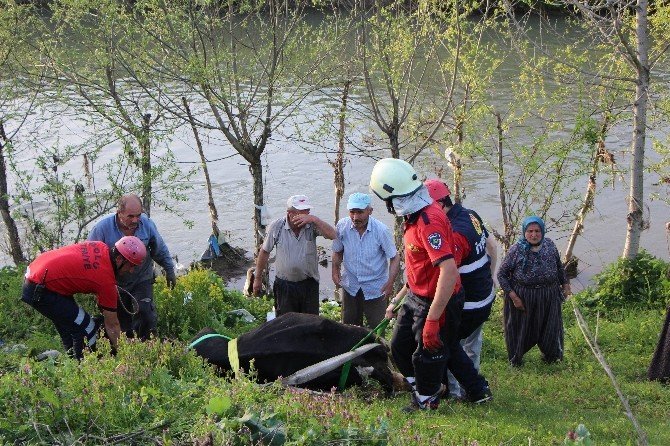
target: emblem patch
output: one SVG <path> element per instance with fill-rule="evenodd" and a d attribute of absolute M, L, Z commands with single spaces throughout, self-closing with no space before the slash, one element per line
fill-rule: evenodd
<path fill-rule="evenodd" d="M 436 232 L 434 232 L 428 236 L 428 242 L 431 247 L 436 250 L 440 249 L 442 245 L 442 238 L 440 233 Z"/>
<path fill-rule="evenodd" d="M 408 245 L 407 243 L 407 249 L 410 251 L 415 252 L 419 252 L 422 250 L 417 246 L 416 246 L 413 244 L 409 243 Z"/>

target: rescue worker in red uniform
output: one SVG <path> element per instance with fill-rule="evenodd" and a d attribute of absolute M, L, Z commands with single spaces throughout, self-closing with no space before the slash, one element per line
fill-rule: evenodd
<path fill-rule="evenodd" d="M 79 359 L 83 358 L 84 338 L 92 351 L 95 347 L 99 328 L 104 320 L 105 331 L 114 349 L 120 336 L 120 327 L 116 311 L 119 296 L 116 286 L 116 276 L 131 271 L 145 259 L 146 247 L 136 236 L 125 236 L 118 240 L 111 251 L 104 242 L 84 242 L 41 253 L 27 268 L 21 299 L 53 322 L 61 338 L 64 348 L 70 355 Z M 95 294 L 103 317 L 92 317 L 76 303 L 72 296 L 77 293 L 88 293 Z"/>
<path fill-rule="evenodd" d="M 487 382 L 477 371 L 459 343 L 458 333 L 464 298 L 454 256 L 454 247 L 451 227 L 442 209 L 434 203 L 427 190 L 410 164 L 399 159 L 387 158 L 377 162 L 371 174 L 370 187 L 377 196 L 386 202 L 388 211 L 404 218 L 404 246 L 408 293 L 405 302 L 399 311 L 391 343 L 392 354 L 397 367 L 414 389 L 408 410 L 436 409 L 446 388 L 441 382 L 447 366 L 466 390 L 468 400 L 475 403 L 491 400 L 491 393 Z"/>

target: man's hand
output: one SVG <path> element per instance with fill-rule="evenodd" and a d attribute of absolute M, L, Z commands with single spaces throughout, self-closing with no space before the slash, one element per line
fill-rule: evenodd
<path fill-rule="evenodd" d="M 385 318 L 390 320 L 396 317 L 396 315 L 394 312 L 395 304 L 391 301 L 386 309 L 385 314 Z"/>
<path fill-rule="evenodd" d="M 120 324 L 118 318 L 117 313 L 112 311 L 102 310 L 104 321 L 105 331 L 113 350 L 117 348 L 119 338 L 121 333 Z"/>
<path fill-rule="evenodd" d="M 341 270 L 333 265 L 332 270 L 332 279 L 333 283 L 337 286 L 341 286 Z"/>
<path fill-rule="evenodd" d="M 393 281 L 390 280 L 390 281 L 386 283 L 383 287 L 381 291 L 383 295 L 388 297 L 393 295 L 393 285 L 394 285 Z"/>
<path fill-rule="evenodd" d="M 440 320 L 434 320 L 426 319 L 423 330 L 422 335 L 423 346 L 427 350 L 432 352 L 440 350 L 443 346 L 442 342 L 439 335 L 440 329 Z"/>
<path fill-rule="evenodd" d="M 571 287 L 569 282 L 563 285 L 563 291 L 565 299 L 566 301 L 572 294 Z"/>
<path fill-rule="evenodd" d="M 255 274 L 253 284 L 253 293 L 255 296 L 259 296 L 262 289 L 262 278 L 260 274 Z"/>
<path fill-rule="evenodd" d="M 166 279 L 167 285 L 169 288 L 169 289 L 173 290 L 176 285 L 176 276 L 174 272 L 171 272 L 166 274 Z"/>
<path fill-rule="evenodd" d="M 291 221 L 296 227 L 301 228 L 307 224 L 310 223 L 315 223 L 318 219 L 318 218 L 312 215 L 308 214 L 296 214 L 291 217 Z"/>

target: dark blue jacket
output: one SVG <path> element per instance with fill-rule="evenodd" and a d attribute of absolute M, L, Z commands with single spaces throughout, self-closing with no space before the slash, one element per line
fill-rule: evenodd
<path fill-rule="evenodd" d="M 454 232 L 460 234 L 466 238 L 470 247 L 470 252 L 468 256 L 462 259 L 461 264 L 458 268 L 465 293 L 465 303 L 464 310 L 473 310 L 486 307 L 491 305 L 495 296 L 490 266 L 490 259 L 486 252 L 486 242 L 489 235 L 481 219 L 476 212 L 465 208 L 459 204 L 456 204 L 446 213 Z"/>

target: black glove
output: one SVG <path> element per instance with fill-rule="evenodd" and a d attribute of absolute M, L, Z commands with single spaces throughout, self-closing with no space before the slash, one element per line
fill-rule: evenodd
<path fill-rule="evenodd" d="M 174 271 L 170 272 L 166 272 L 166 279 L 167 285 L 171 290 L 175 288 L 176 282 L 176 276 L 174 272 Z"/>

